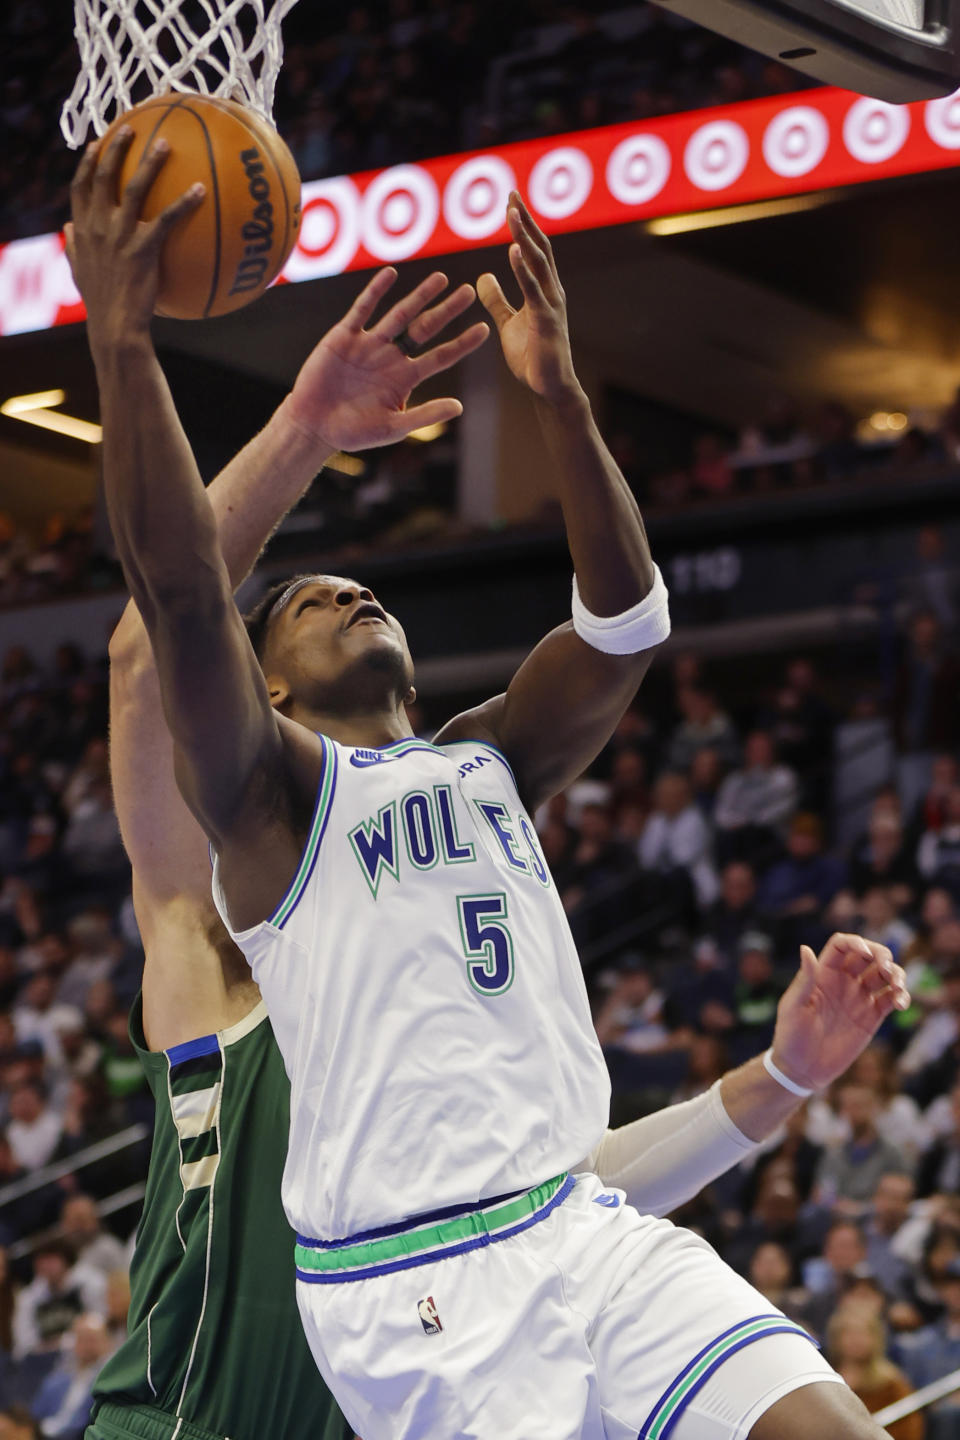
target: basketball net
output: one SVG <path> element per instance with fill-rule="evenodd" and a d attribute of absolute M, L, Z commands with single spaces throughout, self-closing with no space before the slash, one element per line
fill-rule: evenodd
<path fill-rule="evenodd" d="M 61 112 L 60 127 L 70 149 L 83 146 L 90 132 L 101 136 L 116 116 L 151 96 L 175 91 L 224 97 L 248 105 L 271 124 L 275 86 L 283 55 L 281 23 L 297 0 L 164 0 L 75 0 L 75 32 L 82 66 L 76 83 Z"/>

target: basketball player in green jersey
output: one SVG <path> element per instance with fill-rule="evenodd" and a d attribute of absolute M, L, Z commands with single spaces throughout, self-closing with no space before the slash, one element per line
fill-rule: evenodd
<path fill-rule="evenodd" d="M 131 1025 L 158 1103 L 154 1156 L 134 1267 L 130 1338 L 99 1378 L 93 1436 L 166 1440 L 170 1435 L 251 1437 L 265 1433 L 331 1438 L 350 1434 L 323 1386 L 302 1337 L 289 1264 L 290 1235 L 278 1198 L 285 1154 L 289 1085 L 255 986 L 212 906 L 205 838 L 179 797 L 153 660 L 144 627 L 131 605 L 111 643 L 112 767 L 117 808 L 135 871 L 135 901 L 147 957 L 142 998 Z M 645 1210 L 665 1214 L 739 1159 L 798 1103 L 754 1060 L 702 1098 L 609 1134 L 588 1164 Z M 835 937 L 818 961 L 810 953 L 781 1005 L 776 1049 L 784 1063 L 809 1050 L 817 1012 L 830 1011 L 833 1025 L 817 1030 L 822 1084 L 850 1064 L 893 1001 L 889 952 L 851 937 Z M 265 540 L 326 458 L 301 442 L 282 406 L 265 431 L 234 460 L 209 491 L 228 568 L 235 583 L 247 572 Z M 469 286 L 427 310 L 446 282 L 435 275 L 403 302 L 408 335 L 420 345 L 429 344 L 472 300 Z M 390 343 L 371 338 L 384 391 L 367 375 L 357 390 L 357 405 L 375 408 L 397 379 L 407 388 L 405 357 Z M 316 361 L 308 361 L 297 382 L 298 400 L 323 413 Z M 444 350 L 444 363 L 452 363 L 483 336 L 475 329 Z M 317 347 L 327 363 L 336 330 Z"/>

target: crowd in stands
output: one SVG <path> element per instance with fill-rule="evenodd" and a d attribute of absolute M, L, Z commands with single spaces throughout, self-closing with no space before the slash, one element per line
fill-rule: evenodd
<path fill-rule="evenodd" d="M 801 655 L 786 659 L 778 682 L 728 704 L 725 668 L 685 652 L 665 655 L 594 767 L 536 816 L 542 844 L 577 940 L 613 1082 L 615 1123 L 704 1090 L 728 1067 L 765 1048 L 802 943 L 819 948 L 833 929 L 855 930 L 889 946 L 908 974 L 913 1008 L 886 1021 L 878 1041 L 829 1093 L 818 1095 L 758 1154 L 690 1205 L 680 1218 L 698 1228 L 771 1300 L 812 1330 L 841 1371 L 874 1409 L 960 1363 L 960 670 L 954 595 L 951 627 L 929 611 L 915 613 L 906 631 L 885 723 L 896 745 L 893 763 L 862 800 L 862 831 L 843 843 L 834 801 L 842 776 L 833 755 L 852 703 L 839 678 Z M 151 1103 L 126 1030 L 142 958 L 129 898 L 129 874 L 109 796 L 105 664 L 62 645 L 51 672 L 42 672 L 23 648 L 10 649 L 0 666 L 0 1398 L 21 1404 L 46 1435 L 76 1435 L 95 1370 L 123 1333 L 128 1255 L 138 1191 L 114 1212 L 109 1198 L 143 1182 Z M 960 1434 L 960 1405 L 949 1400 L 892 1430 L 895 1440 L 952 1440 Z M 119 1130 L 135 1142 L 106 1156 L 90 1147 Z"/>
<path fill-rule="evenodd" d="M 303 3 L 285 21 L 286 54 L 277 94 L 276 118 L 306 180 L 353 172 L 449 152 L 804 88 L 804 77 L 641 2 L 600 7 L 554 0 L 378 0 L 349 4 L 331 2 L 320 6 Z M 11 0 L 0 13 L 0 44 L 6 63 L 0 93 L 0 242 L 60 228 L 66 218 L 68 187 L 77 158 L 60 137 L 57 119 L 79 69 L 70 5 L 56 0 Z M 202 34 L 209 22 L 196 0 L 182 0 L 181 8 Z"/>
<path fill-rule="evenodd" d="M 611 445 L 635 492 L 651 507 L 669 509 L 736 498 L 802 490 L 859 478 L 875 482 L 885 476 L 915 475 L 960 464 L 960 392 L 934 425 L 913 424 L 905 415 L 891 416 L 892 427 L 871 432 L 841 403 L 830 400 L 806 416 L 786 397 L 780 397 L 763 417 L 745 426 L 736 437 L 726 437 L 708 430 L 699 435 L 681 464 L 652 474 L 644 464 L 643 435 L 623 426 L 612 437 Z"/>

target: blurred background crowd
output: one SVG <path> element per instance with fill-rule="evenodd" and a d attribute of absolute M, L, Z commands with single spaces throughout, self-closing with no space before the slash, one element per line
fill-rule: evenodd
<path fill-rule="evenodd" d="M 748 424 L 729 428 L 608 388 L 601 423 L 647 518 L 682 622 L 703 644 L 667 648 L 595 766 L 535 817 L 542 844 L 573 929 L 613 1083 L 615 1125 L 705 1090 L 729 1067 L 766 1048 L 802 943 L 818 949 L 833 930 L 858 931 L 890 947 L 907 972 L 914 1006 L 891 1020 L 852 1071 L 677 1218 L 700 1231 L 775 1304 L 806 1326 L 872 1410 L 960 1365 L 960 564 L 948 504 L 960 457 L 960 400 L 930 412 L 856 414 L 839 402 L 774 400 Z M 70 597 L 99 595 L 120 611 L 120 579 L 98 504 L 24 506 L 15 518 L 0 505 L 0 606 L 9 636 L 23 617 L 25 641 L 0 643 L 0 1440 L 81 1434 L 97 1369 L 124 1335 L 129 1261 L 149 1151 L 152 1105 L 126 1026 L 143 964 L 126 860 L 112 806 L 107 745 L 107 663 L 95 640 L 49 648 Z M 380 0 L 352 5 L 329 0 L 291 12 L 276 115 L 306 178 L 800 88 L 804 78 L 645 4 L 597 9 L 545 0 Z M 281 532 L 267 561 L 356 571 L 390 551 L 430 589 L 429 627 L 451 570 L 476 576 L 468 663 L 484 661 L 480 615 L 500 607 L 518 637 L 548 566 L 534 542 L 560 533 L 552 504 L 514 527 L 467 518 L 458 500 L 458 445 L 450 432 L 364 457 L 339 457 Z M 0 241 L 61 226 L 75 157 L 62 146 L 56 119 L 77 67 L 68 5 L 12 0 L 0 12 Z M 772 584 L 794 583 L 777 547 L 795 531 L 820 566 L 794 608 L 862 604 L 871 623 L 804 618 L 815 644 L 761 634 L 767 610 L 786 628 L 795 612 Z M 960 1398 L 894 1425 L 894 1440 L 960 1440 Z M 435 678 L 410 720 L 426 736 L 465 700 Z M 751 594 L 738 601 L 729 569 L 740 541 Z M 897 492 L 884 528 L 869 529 L 871 500 Z M 450 658 L 462 641 L 443 634 L 428 659 Z M 758 516 L 767 528 L 751 543 L 745 522 Z M 844 545 L 854 533 L 864 540 L 848 565 Z M 726 625 L 727 650 L 705 631 Z M 509 588 L 525 565 L 530 589 Z"/>
<path fill-rule="evenodd" d="M 888 711 L 880 718 L 893 742 L 865 797 L 857 833 L 838 821 L 835 801 L 849 756 L 843 683 L 803 655 L 789 656 L 769 687 L 733 688 L 724 663 L 668 650 L 596 765 L 536 817 L 541 840 L 577 939 L 613 1081 L 615 1124 L 704 1090 L 729 1066 L 765 1049 L 801 943 L 819 947 L 833 929 L 856 930 L 889 946 L 908 973 L 914 1007 L 888 1020 L 878 1042 L 828 1094 L 819 1095 L 753 1159 L 714 1186 L 680 1218 L 700 1229 L 762 1292 L 817 1334 L 835 1363 L 874 1407 L 960 1363 L 960 794 L 957 630 L 924 608 L 906 620 Z M 111 802 L 108 766 L 106 662 L 65 644 L 45 671 L 20 647 L 3 656 L 0 687 L 0 1388 L 30 1409 L 48 1435 L 74 1434 L 96 1368 L 123 1332 L 126 1267 L 145 1165 L 151 1103 L 127 1034 L 127 1010 L 137 990 L 141 954 L 129 896 L 129 875 Z M 960 1410 L 945 1404 L 893 1431 L 898 1438 L 957 1436 Z M 414 710 L 414 728 L 429 733 L 432 717 Z"/>
<path fill-rule="evenodd" d="M 354 172 L 461 150 L 799 89 L 806 83 L 790 70 L 645 4 L 591 6 L 555 0 L 488 0 L 378 0 L 354 5 L 331 0 L 323 5 L 301 5 L 284 21 L 285 56 L 275 115 L 306 180 Z M 57 229 L 64 223 L 75 155 L 64 147 L 58 128 L 59 111 L 77 76 L 71 7 L 46 0 L 11 0 L 0 16 L 0 52 L 5 57 L 0 102 L 0 241 Z"/>

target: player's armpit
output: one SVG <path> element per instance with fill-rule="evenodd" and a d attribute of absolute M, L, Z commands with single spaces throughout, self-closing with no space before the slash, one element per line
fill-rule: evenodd
<path fill-rule="evenodd" d="M 654 649 L 627 656 L 607 655 L 584 643 L 568 621 L 548 634 L 522 664 L 504 694 L 452 719 L 436 738 L 438 744 L 460 738 L 491 739 L 510 760 L 524 803 L 531 810 L 577 778 L 607 743 L 652 662 Z"/>

